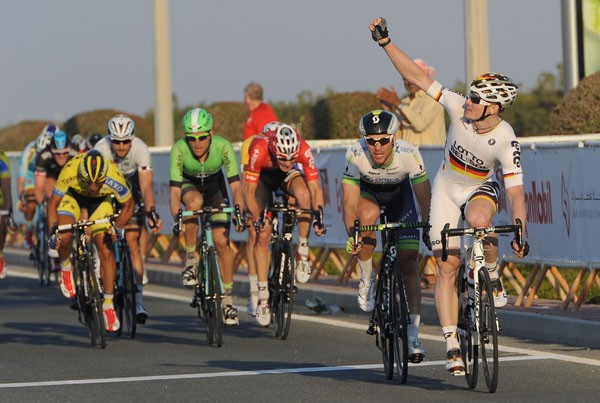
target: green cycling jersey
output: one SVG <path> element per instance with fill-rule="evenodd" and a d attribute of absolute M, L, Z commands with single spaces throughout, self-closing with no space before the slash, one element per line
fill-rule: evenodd
<path fill-rule="evenodd" d="M 180 139 L 172 146 L 170 154 L 170 185 L 173 186 L 181 187 L 183 182 L 192 182 L 202 184 L 211 179 L 222 172 L 220 168 L 224 167 L 225 175 L 229 183 L 239 180 L 239 172 L 237 159 L 231 143 L 226 139 L 220 136 L 213 135 L 208 152 L 208 157 L 204 163 L 200 162 L 191 149 L 186 139 Z"/>

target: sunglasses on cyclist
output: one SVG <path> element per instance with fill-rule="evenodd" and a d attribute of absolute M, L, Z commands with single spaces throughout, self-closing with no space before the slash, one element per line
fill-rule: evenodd
<path fill-rule="evenodd" d="M 208 139 L 210 135 L 208 134 L 196 136 L 190 134 L 186 134 L 186 139 L 190 142 L 200 141 L 204 141 Z"/>
<path fill-rule="evenodd" d="M 54 150 L 52 151 L 53 155 L 58 156 L 64 156 L 69 154 L 69 153 L 68 149 L 67 151 L 60 151 L 62 152 L 54 151 Z"/>
<path fill-rule="evenodd" d="M 285 162 L 293 161 L 296 159 L 294 158 L 290 158 L 282 157 L 278 156 L 277 159 L 278 161 Z"/>
<path fill-rule="evenodd" d="M 122 140 L 118 140 L 114 139 L 116 140 L 112 140 L 110 141 L 114 144 L 129 144 L 133 141 L 130 139 Z"/>
<path fill-rule="evenodd" d="M 474 92 L 469 93 L 469 97 L 470 101 L 474 104 L 480 104 L 486 106 L 492 105 L 491 104 L 481 98 L 479 94 Z"/>
<path fill-rule="evenodd" d="M 369 146 L 374 146 L 378 144 L 381 146 L 385 146 L 393 140 L 393 135 L 390 135 L 390 136 L 379 138 L 378 139 L 372 138 L 368 136 L 364 136 L 365 140 Z"/>

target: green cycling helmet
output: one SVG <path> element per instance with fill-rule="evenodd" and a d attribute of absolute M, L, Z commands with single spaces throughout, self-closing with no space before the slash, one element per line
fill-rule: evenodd
<path fill-rule="evenodd" d="M 182 127 L 185 133 L 196 133 L 207 132 L 211 130 L 213 126 L 213 118 L 211 114 L 206 110 L 202 108 L 195 108 L 188 111 L 185 115 L 182 121 Z"/>

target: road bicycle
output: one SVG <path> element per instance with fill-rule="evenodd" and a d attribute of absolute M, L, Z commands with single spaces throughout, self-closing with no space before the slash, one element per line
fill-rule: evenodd
<path fill-rule="evenodd" d="M 121 326 L 116 333 L 119 337 L 122 335 L 123 329 L 126 325 L 128 331 L 129 337 L 133 339 L 136 335 L 137 323 L 143 324 L 143 322 L 138 322 L 136 315 L 136 298 L 137 286 L 136 275 L 133 266 L 131 257 L 125 236 L 127 229 L 118 229 L 113 223 L 113 229 L 117 237 L 113 242 L 113 248 L 116 265 L 116 273 L 114 299 L 115 309 Z M 142 208 L 133 215 L 143 220 L 147 217 L 154 217 L 155 211 L 146 211 Z M 149 222 L 151 228 L 156 228 L 156 221 L 152 218 Z M 117 209 L 116 205 L 113 206 Z"/>
<path fill-rule="evenodd" d="M 196 276 L 198 283 L 194 288 L 193 298 L 190 306 L 197 309 L 198 315 L 205 325 L 208 344 L 221 347 L 222 343 L 223 316 L 222 301 L 224 291 L 221 278 L 219 262 L 217 258 L 212 232 L 212 225 L 209 219 L 212 214 L 219 213 L 235 214 L 241 223 L 241 216 L 239 206 L 214 208 L 206 206 L 196 210 L 179 210 L 176 219 L 176 225 L 173 229 L 174 235 L 178 236 L 181 231 L 184 218 L 199 217 L 201 230 L 199 253 L 200 257 L 196 270 Z"/>
<path fill-rule="evenodd" d="M 37 240 L 34 246 L 30 257 L 35 263 L 37 269 L 40 286 L 50 286 L 52 279 L 56 282 L 58 282 L 58 264 L 54 261 L 57 257 L 50 257 L 48 254 L 48 237 L 49 231 L 46 212 L 47 210 L 48 199 L 46 197 L 42 204 L 38 205 L 37 209 L 36 228 Z"/>
<path fill-rule="evenodd" d="M 119 337 L 122 335 L 123 329 L 126 325 L 130 339 L 135 338 L 136 332 L 136 295 L 137 287 L 135 278 L 135 274 L 125 236 L 125 229 L 119 229 L 113 225 L 113 228 L 116 234 L 116 240 L 113 241 L 114 256 L 116 264 L 116 271 L 114 295 L 114 306 L 121 326 L 116 333 Z"/>
<path fill-rule="evenodd" d="M 468 387 L 473 390 L 476 386 L 478 379 L 479 357 L 481 355 L 481 362 L 487 388 L 490 393 L 494 393 L 497 389 L 499 368 L 498 363 L 498 334 L 500 328 L 495 306 L 493 290 L 488 270 L 485 266 L 483 243 L 487 236 L 494 233 L 513 233 L 515 242 L 521 247 L 522 243 L 522 223 L 518 218 L 515 225 L 494 226 L 479 228 L 449 228 L 449 224 L 445 225 L 441 233 L 442 237 L 442 260 L 446 261 L 448 254 L 447 248 L 449 236 L 469 236 L 473 237 L 472 245 L 465 254 L 464 260 L 459 269 L 457 286 L 459 309 L 458 327 L 457 331 L 463 360 L 465 365 L 464 372 Z M 469 277 L 473 280 L 473 285 L 469 285 Z"/>
<path fill-rule="evenodd" d="M 102 306 L 103 300 L 103 293 L 99 277 L 95 269 L 95 264 L 91 241 L 86 234 L 86 228 L 98 224 L 112 223 L 115 216 L 93 220 L 84 220 L 74 223 L 55 226 L 53 233 L 58 235 L 62 232 L 73 231 L 73 239 L 74 247 L 71 252 L 71 257 L 73 265 L 73 275 L 75 282 L 75 291 L 76 307 L 79 313 L 79 321 L 88 328 L 92 346 L 99 346 L 104 349 L 106 345 L 106 330 Z"/>
<path fill-rule="evenodd" d="M 382 354 L 385 376 L 388 381 L 394 378 L 394 362 L 402 384 L 407 383 L 408 367 L 408 326 L 411 322 L 405 285 L 400 265 L 397 256 L 396 244 L 399 232 L 403 230 L 420 228 L 429 229 L 429 222 L 406 222 L 388 223 L 385 215 L 382 210 L 380 224 L 361 226 L 357 219 L 354 223 L 353 233 L 354 241 L 354 249 L 358 247 L 358 235 L 363 232 L 381 232 L 383 247 L 379 272 L 376 284 L 375 305 L 367 330 L 367 334 L 376 336 L 376 344 Z"/>
<path fill-rule="evenodd" d="M 275 336 L 284 340 L 288 337 L 290 329 L 294 295 L 297 291 L 295 284 L 295 255 L 292 241 L 293 231 L 298 215 L 309 214 L 315 218 L 315 224 L 324 229 L 322 210 L 303 209 L 288 205 L 287 200 L 282 203 L 277 203 L 265 209 L 263 213 L 262 223 L 267 215 L 271 216 L 272 223 L 271 232 L 271 257 L 268 280 L 269 294 L 269 304 L 271 312 L 271 321 L 274 325 Z M 258 234 L 262 225 L 260 220 L 256 228 Z"/>

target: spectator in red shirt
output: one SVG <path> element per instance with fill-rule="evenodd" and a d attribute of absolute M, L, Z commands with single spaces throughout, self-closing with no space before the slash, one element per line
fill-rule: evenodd
<path fill-rule="evenodd" d="M 244 101 L 250 112 L 243 128 L 243 140 L 255 135 L 260 134 L 267 123 L 278 120 L 277 116 L 271 107 L 267 104 L 263 102 L 263 89 L 261 85 L 257 83 L 252 82 L 244 88 Z"/>

